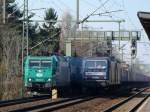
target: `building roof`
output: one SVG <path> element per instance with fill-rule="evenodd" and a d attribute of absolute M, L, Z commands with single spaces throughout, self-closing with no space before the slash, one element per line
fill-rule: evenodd
<path fill-rule="evenodd" d="M 137 14 L 139 19 L 147 34 L 150 41 L 150 12 L 138 12 Z"/>

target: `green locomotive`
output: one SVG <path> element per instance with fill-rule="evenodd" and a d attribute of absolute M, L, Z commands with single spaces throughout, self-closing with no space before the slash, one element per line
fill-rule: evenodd
<path fill-rule="evenodd" d="M 46 57 L 40 56 L 30 56 L 26 57 L 24 64 L 24 82 L 25 86 L 28 91 L 46 90 L 48 90 L 50 91 L 52 87 L 61 87 L 68 86 L 70 82 L 70 74 L 69 65 L 67 61 L 64 57 L 56 56 L 55 55 L 53 56 Z"/>

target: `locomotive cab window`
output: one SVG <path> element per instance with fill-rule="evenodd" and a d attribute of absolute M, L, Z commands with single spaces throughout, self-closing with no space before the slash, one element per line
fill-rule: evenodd
<path fill-rule="evenodd" d="M 40 67 L 40 61 L 36 60 L 30 60 L 29 62 L 29 66 L 30 68 L 35 67 Z"/>
<path fill-rule="evenodd" d="M 105 61 L 96 61 L 96 66 L 97 68 L 106 69 L 107 62 Z"/>
<path fill-rule="evenodd" d="M 107 61 L 87 61 L 85 64 L 85 68 L 98 68 L 105 69 L 107 64 Z"/>
<path fill-rule="evenodd" d="M 86 61 L 85 66 L 85 68 L 94 68 L 95 66 L 95 62 L 93 61 Z"/>
<path fill-rule="evenodd" d="M 104 60 L 99 61 L 96 60 L 92 61 L 87 61 L 85 64 L 86 72 L 105 72 L 107 64 L 107 61 L 102 61 Z"/>
<path fill-rule="evenodd" d="M 51 66 L 51 61 L 45 60 L 46 61 L 41 61 L 41 67 L 43 67 L 50 68 Z"/>

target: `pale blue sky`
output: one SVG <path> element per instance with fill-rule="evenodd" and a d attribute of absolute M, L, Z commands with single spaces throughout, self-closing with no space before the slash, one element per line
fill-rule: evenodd
<path fill-rule="evenodd" d="M 105 12 L 107 9 L 107 11 L 118 10 L 124 10 L 123 12 L 113 13 L 109 16 L 112 16 L 112 18 L 108 17 L 104 16 L 106 17 L 94 16 L 89 19 L 125 19 L 126 21 L 126 22 L 122 24 L 122 28 L 134 29 L 140 29 L 142 28 L 140 23 L 137 17 L 137 12 L 140 11 L 150 11 L 150 6 L 149 8 L 150 1 L 148 0 L 109 0 L 105 6 L 96 12 L 97 13 Z M 29 9 L 40 8 L 49 8 L 51 7 L 55 9 L 58 13 L 60 20 L 63 14 L 66 10 L 70 12 L 75 19 L 76 13 L 76 0 L 29 0 Z M 85 17 L 98 7 L 107 0 L 80 0 L 80 18 L 82 19 Z M 33 11 L 37 13 L 36 16 L 36 18 L 41 19 L 42 16 L 43 18 L 44 12 L 43 14 L 44 10 L 40 10 L 42 11 Z M 104 25 L 100 23 L 98 25 L 97 23 L 93 25 L 98 27 L 103 26 L 105 26 Z M 20 4 L 19 5 L 23 4 L 23 0 L 18 0 L 16 1 Z"/>
<path fill-rule="evenodd" d="M 93 19 L 102 20 L 106 19 L 110 20 L 115 19 L 125 19 L 126 23 L 122 23 L 121 28 L 124 29 L 133 30 L 138 29 L 143 29 L 137 16 L 137 12 L 140 11 L 146 11 L 150 12 L 150 0 L 109 0 L 107 4 L 95 13 L 99 13 L 107 11 L 120 10 L 125 10 L 122 12 L 113 13 L 106 17 L 94 16 L 89 18 L 89 19 Z M 51 7 L 54 8 L 57 12 L 60 20 L 62 17 L 62 16 L 66 10 L 67 11 L 70 12 L 74 19 L 76 18 L 76 0 L 29 0 L 29 9 L 44 8 L 49 8 Z M 103 3 L 107 0 L 80 0 L 80 19 L 82 19 L 85 17 L 97 8 Z M 97 23 L 93 24 L 86 24 L 93 28 L 97 28 L 110 29 L 117 30 L 118 26 L 118 24 L 112 24 L 100 23 Z M 148 43 L 146 47 L 145 46 L 145 45 L 141 43 L 138 47 L 138 58 L 140 58 L 142 60 L 149 60 L 149 56 L 142 57 L 145 52 L 146 52 L 145 49 L 150 51 L 150 47 Z M 36 13 L 36 15 L 34 19 L 42 19 L 44 15 L 44 11 L 46 10 L 40 10 L 36 11 L 32 11 Z M 17 0 L 18 5 L 20 6 L 23 4 L 23 0 Z M 142 40 L 144 41 L 148 40 L 144 32 L 142 35 L 144 35 Z M 148 63 L 150 63 L 150 62 L 146 61 Z"/>

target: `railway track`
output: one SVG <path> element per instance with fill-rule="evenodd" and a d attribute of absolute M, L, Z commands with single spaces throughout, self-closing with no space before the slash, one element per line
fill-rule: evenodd
<path fill-rule="evenodd" d="M 123 98 L 123 100 L 121 100 L 118 96 L 117 98 L 118 94 L 116 97 L 112 95 L 111 97 L 106 95 L 94 96 L 81 96 L 70 98 L 59 99 L 54 101 L 50 99 L 50 96 L 43 96 L 33 97 L 21 99 L 6 101 L 0 102 L 0 112 L 6 112 L 4 111 L 15 112 L 25 112 L 29 111 L 36 112 L 45 112 L 54 111 L 58 110 L 59 111 L 63 109 L 71 108 L 75 111 L 73 108 L 73 106 L 74 108 L 77 104 L 79 109 L 80 108 L 80 104 L 85 105 L 89 104 L 91 105 L 89 109 L 92 108 L 96 109 L 94 110 L 100 111 L 104 110 L 102 107 L 105 107 L 105 109 L 108 107 L 113 106 L 103 112 L 132 112 L 136 110 L 147 98 L 149 95 L 150 89 L 143 89 L 137 93 L 137 91 L 135 91 L 134 95 L 128 98 Z M 100 103 L 99 107 L 97 103 L 94 104 L 92 103 L 96 102 Z M 130 105 L 135 108 L 129 108 L 129 104 Z M 113 103 L 117 105 L 112 106 Z M 106 104 L 104 103 L 105 101 L 106 103 Z M 102 104 L 103 106 L 101 107 Z M 83 109 L 82 106 L 81 108 Z M 124 111 L 121 110 L 123 109 Z M 93 105 L 93 107 L 91 106 Z M 136 105 L 133 105 L 134 104 Z M 96 106 L 98 107 L 95 107 Z"/>
<path fill-rule="evenodd" d="M 0 101 L 0 107 L 10 106 L 20 104 L 27 103 L 31 102 L 36 101 L 47 99 L 51 98 L 50 97 L 49 95 L 41 95 L 43 96 L 39 96 L 29 97 L 17 99 L 4 101 Z"/>
<path fill-rule="evenodd" d="M 88 96 L 84 97 L 86 96 L 80 96 L 82 97 L 70 98 L 64 99 L 57 101 L 47 103 L 39 105 L 37 105 L 25 108 L 12 110 L 11 112 L 28 112 L 26 111 L 30 112 L 28 111 L 37 112 L 47 112 L 56 110 L 70 106 L 80 103 L 91 100 L 95 98 L 97 98 L 97 96 Z"/>
<path fill-rule="evenodd" d="M 67 107 L 68 106 L 74 105 L 80 103 L 91 100 L 97 97 L 98 96 L 80 96 L 72 98 L 67 98 L 55 100 L 56 101 L 51 100 L 49 96 L 40 96 L 36 97 L 32 97 L 21 99 L 12 100 L 8 101 L 1 101 L 0 104 L 0 112 L 6 112 L 4 111 L 15 112 L 25 112 L 29 111 L 36 112 L 42 112 L 55 110 Z"/>
<path fill-rule="evenodd" d="M 146 88 L 142 90 L 126 99 L 122 101 L 115 105 L 114 105 L 111 107 L 103 111 L 104 112 L 135 112 L 142 104 L 150 95 L 150 88 Z"/>

